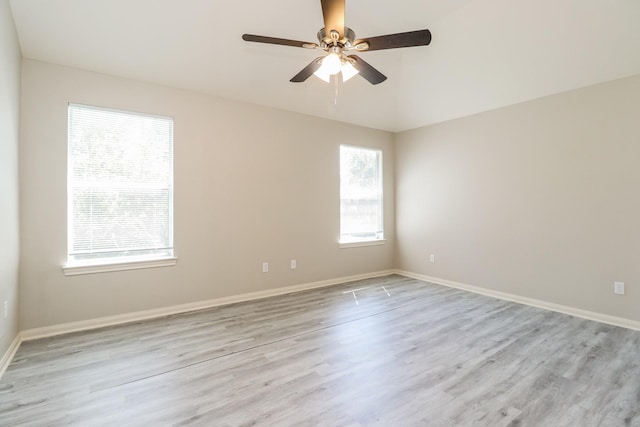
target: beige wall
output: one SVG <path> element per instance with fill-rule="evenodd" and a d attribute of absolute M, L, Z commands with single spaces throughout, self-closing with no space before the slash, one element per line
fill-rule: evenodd
<path fill-rule="evenodd" d="M 393 135 L 389 133 L 122 79 L 25 59 L 23 63 L 22 131 L 20 156 L 22 201 L 21 302 L 21 329 L 25 329 L 139 311 L 392 268 L 394 244 L 393 171 Z M 175 243 L 178 266 L 67 277 L 60 270 L 66 258 L 66 176 L 67 104 L 73 102 L 171 116 L 175 119 Z M 338 248 L 339 218 L 339 143 L 382 148 L 384 155 L 385 227 L 389 241 L 383 246 L 343 249 Z M 270 262 L 270 273 L 261 273 L 262 261 Z M 289 270 L 289 259 L 296 258 L 298 270 Z"/>
<path fill-rule="evenodd" d="M 640 321 L 640 265 L 635 256 L 640 252 L 639 143 L 640 76 L 553 96 L 482 114 L 394 135 L 383 132 L 25 59 L 22 69 L 22 108 L 20 158 L 21 223 L 20 309 L 21 329 L 53 325 L 394 268 Z M 66 159 L 67 103 L 83 103 L 171 116 L 175 118 L 175 244 L 179 261 L 176 267 L 65 277 L 60 268 L 66 257 Z M 338 249 L 338 146 L 341 142 L 384 149 L 386 246 Z M 8 114 L 2 109 L 3 131 L 11 133 L 3 142 L 2 171 L 10 200 L 16 197 L 15 162 L 19 55 L 14 41 L 3 52 L 2 66 L 13 71 Z M 15 305 L 17 243 L 2 248 L 11 252 L 4 257 L 2 290 Z M 15 203 L 1 214 L 11 216 L 0 224 L 16 242 L 17 210 Z M 615 296 L 612 291 L 614 280 L 627 282 L 627 296 Z M 17 330 L 15 321 L 2 332 L 5 347 Z M 269 261 L 271 272 L 261 274 L 261 262 Z M 298 270 L 289 270 L 289 259 L 298 259 Z M 432 252 L 437 262 L 427 262 Z"/>
<path fill-rule="evenodd" d="M 640 321 L 640 80 L 639 76 L 545 98 L 502 109 L 399 134 L 396 138 L 396 169 L 397 267 L 412 272 Z M 624 296 L 613 295 L 613 281 L 624 281 L 628 293 Z M 428 262 L 431 253 L 436 255 L 436 263 Z"/>
<path fill-rule="evenodd" d="M 19 217 L 18 184 L 18 152 L 20 93 L 20 69 L 21 55 L 8 0 L 0 0 L 0 358 L 5 352 L 18 333 L 18 277 L 19 255 Z M 4 318 L 4 304 L 7 300 L 7 318 Z"/>

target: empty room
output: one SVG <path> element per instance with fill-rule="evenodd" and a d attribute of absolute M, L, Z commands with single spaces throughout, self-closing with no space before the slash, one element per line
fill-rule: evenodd
<path fill-rule="evenodd" d="M 224 2 L 213 0 L 0 0 L 0 426 L 640 426 L 640 2 L 636 0 L 431 0 L 427 1 L 291 0 Z"/>

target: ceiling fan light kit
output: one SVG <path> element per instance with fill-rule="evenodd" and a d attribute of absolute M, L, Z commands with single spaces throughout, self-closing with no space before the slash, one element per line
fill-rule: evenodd
<path fill-rule="evenodd" d="M 249 34 L 243 34 L 242 39 L 247 41 L 323 50 L 327 54 L 315 59 L 289 81 L 298 83 L 306 81 L 312 74 L 325 81 L 330 83 L 331 76 L 340 74 L 343 82 L 358 74 L 374 85 L 381 83 L 387 79 L 382 73 L 356 55 L 347 55 L 351 51 L 364 52 L 369 51 L 428 45 L 431 41 L 431 33 L 427 29 L 367 38 L 360 40 L 356 39 L 355 32 L 344 25 L 345 0 L 321 0 L 322 9 L 325 27 L 318 31 L 317 36 L 319 43 L 314 43 Z"/>
<path fill-rule="evenodd" d="M 360 72 L 352 65 L 351 59 L 340 53 L 330 52 L 329 54 L 320 60 L 320 67 L 312 74 L 328 83 L 329 83 L 331 76 L 341 74 L 342 81 L 345 82 Z"/>

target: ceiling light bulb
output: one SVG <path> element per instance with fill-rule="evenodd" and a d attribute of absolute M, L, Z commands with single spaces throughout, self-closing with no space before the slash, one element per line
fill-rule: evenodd
<path fill-rule="evenodd" d="M 342 66 L 341 70 L 342 74 L 342 79 L 344 83 L 354 76 L 360 72 L 348 61 L 345 61 L 345 62 Z"/>

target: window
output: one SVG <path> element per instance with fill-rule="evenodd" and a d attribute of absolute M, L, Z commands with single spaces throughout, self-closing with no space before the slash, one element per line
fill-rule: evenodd
<path fill-rule="evenodd" d="M 73 104 L 69 105 L 68 163 L 68 267 L 96 264 L 112 264 L 173 258 L 173 120 L 169 118 Z"/>
<path fill-rule="evenodd" d="M 340 150 L 340 197 L 341 207 L 340 230 L 340 243 L 347 246 L 351 244 L 356 245 L 363 242 L 383 242 L 383 224 L 382 175 L 382 152 L 378 150 L 351 146 L 341 145 Z"/>

